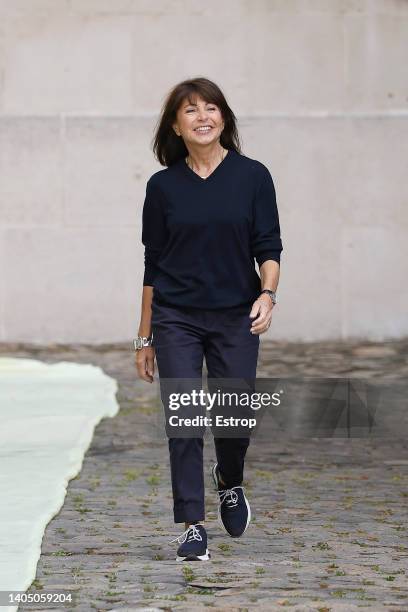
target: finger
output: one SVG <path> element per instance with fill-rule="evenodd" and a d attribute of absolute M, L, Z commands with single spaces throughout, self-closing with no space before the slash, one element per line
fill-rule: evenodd
<path fill-rule="evenodd" d="M 254 318 L 258 315 L 261 310 L 261 305 L 259 302 L 255 302 L 252 307 L 251 311 L 249 315 L 250 318 Z"/>
<path fill-rule="evenodd" d="M 148 357 L 146 360 L 146 370 L 149 375 L 152 376 L 154 375 L 154 358 Z"/>
<path fill-rule="evenodd" d="M 254 321 L 253 321 L 251 325 L 251 329 L 258 328 L 259 328 L 263 326 L 267 323 L 267 319 L 265 315 L 264 317 L 260 317 Z"/>
<path fill-rule="evenodd" d="M 252 328 L 256 326 L 260 326 L 265 325 L 270 315 L 269 311 L 264 307 L 261 307 L 260 315 L 259 316 L 256 320 L 252 321 Z"/>
<path fill-rule="evenodd" d="M 137 371 L 139 378 L 146 381 L 151 383 L 153 381 L 153 377 L 152 376 L 148 374 L 146 366 L 146 357 L 143 355 L 137 355 L 136 358 L 136 365 Z"/>
<path fill-rule="evenodd" d="M 271 318 L 270 318 L 263 324 L 258 324 L 258 323 L 252 327 L 251 328 L 251 332 L 259 333 L 263 333 L 263 332 L 268 330 L 270 326 L 271 322 Z"/>
<path fill-rule="evenodd" d="M 258 330 L 251 331 L 251 334 L 254 335 L 259 335 L 266 332 L 268 328 L 266 327 L 264 328 L 262 328 Z"/>

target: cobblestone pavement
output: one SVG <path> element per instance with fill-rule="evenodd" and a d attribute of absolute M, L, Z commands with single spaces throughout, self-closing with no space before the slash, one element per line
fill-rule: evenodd
<path fill-rule="evenodd" d="M 207 527 L 210 540 L 211 562 L 178 564 L 174 560 L 174 546 L 167 543 L 184 529 L 173 523 L 167 443 L 157 432 L 157 380 L 152 386 L 137 379 L 132 352 L 127 345 L 81 346 L 29 346 L 5 344 L 0 346 L 1 355 L 31 357 L 51 363 L 63 360 L 96 364 L 119 381 L 118 400 L 122 409 L 114 419 L 104 419 L 98 426 L 79 475 L 70 482 L 64 506 L 46 528 L 35 580 L 28 592 L 33 593 L 41 589 L 70 589 L 76 596 L 76 605 L 68 609 L 79 610 L 280 610 L 287 607 L 293 610 L 348 611 L 363 609 L 408 611 L 407 559 L 408 445 L 406 439 L 311 438 L 305 440 L 281 439 L 266 422 L 262 436 L 252 441 L 247 455 L 245 481 L 254 517 L 249 529 L 241 539 L 232 540 L 222 532 L 216 520 L 216 500 L 210 484 L 209 468 L 215 455 L 210 437 L 205 446 Z M 257 377 L 280 377 L 296 375 L 362 377 L 386 381 L 405 380 L 408 373 L 408 340 L 389 343 L 323 343 L 301 344 L 279 343 L 262 340 Z M 20 609 L 41 609 L 23 605 Z"/>

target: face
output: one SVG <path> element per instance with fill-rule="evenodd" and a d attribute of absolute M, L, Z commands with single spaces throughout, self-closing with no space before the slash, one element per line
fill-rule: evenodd
<path fill-rule="evenodd" d="M 186 144 L 210 144 L 219 140 L 222 131 L 224 127 L 224 122 L 220 110 L 215 104 L 207 102 L 200 97 L 191 100 L 195 103 L 193 105 L 186 98 L 178 109 L 177 116 L 177 120 L 173 127 L 177 135 L 181 136 Z"/>

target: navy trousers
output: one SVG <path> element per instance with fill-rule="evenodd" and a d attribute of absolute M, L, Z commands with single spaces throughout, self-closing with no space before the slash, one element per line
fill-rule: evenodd
<path fill-rule="evenodd" d="M 213 310 L 174 306 L 160 303 L 153 296 L 152 307 L 152 330 L 157 366 L 160 379 L 193 379 L 202 380 L 203 358 L 206 363 L 208 378 L 237 378 L 255 381 L 260 339 L 259 335 L 250 333 L 252 321 L 249 315 L 253 304 Z M 170 466 L 173 496 L 174 523 L 199 521 L 205 519 L 205 501 L 203 463 L 203 436 L 197 437 L 169 437 Z M 248 437 L 242 438 L 230 437 L 226 438 L 214 437 L 215 451 L 220 472 L 227 488 L 240 485 L 243 479 L 244 459 L 250 441 Z"/>

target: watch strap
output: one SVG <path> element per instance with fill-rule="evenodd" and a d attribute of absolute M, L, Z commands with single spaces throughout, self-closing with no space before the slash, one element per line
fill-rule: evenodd
<path fill-rule="evenodd" d="M 261 292 L 261 294 L 264 293 L 268 294 L 271 299 L 274 305 L 275 304 L 277 303 L 276 295 L 276 292 L 271 290 L 265 289 L 264 288 Z"/>

